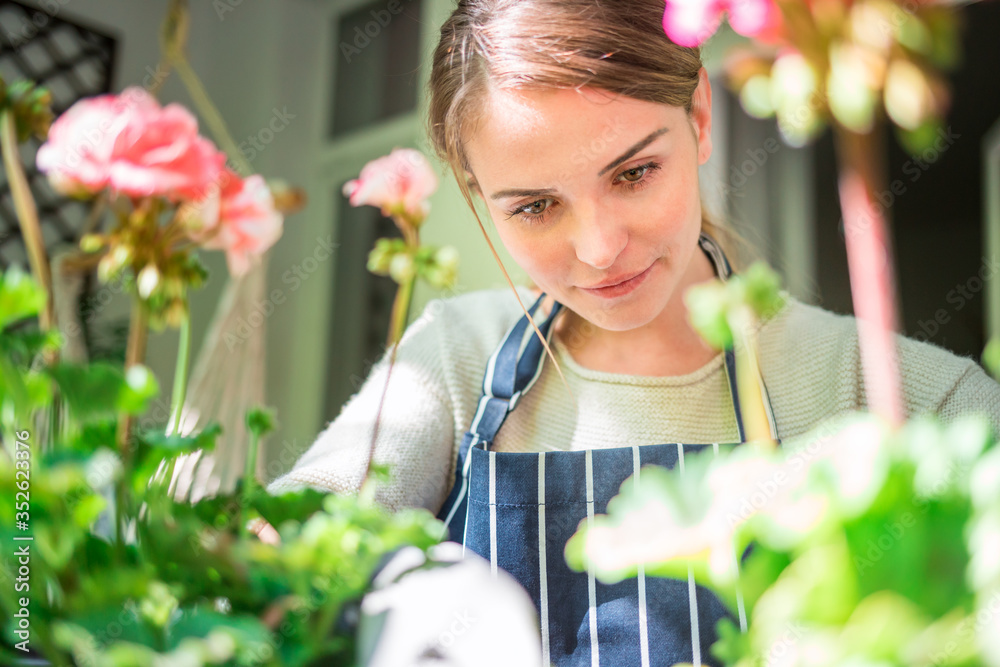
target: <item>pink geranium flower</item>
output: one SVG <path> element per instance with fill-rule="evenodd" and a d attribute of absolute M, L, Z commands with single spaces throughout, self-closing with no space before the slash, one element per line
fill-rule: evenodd
<path fill-rule="evenodd" d="M 191 113 L 178 104 L 169 104 L 162 108 L 147 103 L 134 106 L 128 122 L 115 139 L 110 175 L 111 187 L 118 191 L 134 197 L 149 196 L 163 196 L 174 201 L 202 198 L 210 184 L 218 179 L 225 163 L 225 156 L 210 141 L 199 135 L 197 121 Z"/>
<path fill-rule="evenodd" d="M 97 193 L 108 186 L 115 139 L 124 127 L 133 108 L 137 106 L 157 105 L 148 94 L 134 96 L 130 93 L 121 95 L 103 95 L 78 101 L 54 121 L 50 128 L 46 142 L 39 148 L 36 159 L 37 168 L 48 175 L 50 181 L 56 190 L 65 194 Z"/>
<path fill-rule="evenodd" d="M 273 196 L 264 179 L 259 175 L 252 175 L 244 180 L 227 168 L 220 181 L 221 187 L 215 189 L 196 209 L 201 228 L 190 234 L 206 248 L 225 250 L 229 272 L 235 276 L 242 276 L 250 270 L 253 260 L 268 250 L 282 234 L 283 215 L 275 209 Z"/>
<path fill-rule="evenodd" d="M 763 41 L 774 41 L 780 36 L 781 22 L 781 15 L 773 0 L 667 0 L 663 20 L 663 25 L 666 35 L 676 44 L 687 47 L 699 46 L 715 32 L 720 24 L 724 13 L 728 15 L 728 22 L 735 32 L 748 37 L 753 37 Z"/>
<path fill-rule="evenodd" d="M 175 202 L 203 198 L 211 184 L 218 180 L 226 158 L 210 141 L 199 135 L 196 118 L 180 105 L 172 104 L 162 107 L 144 88 L 130 87 L 120 95 L 108 95 L 82 100 L 74 105 L 54 122 L 47 141 L 39 150 L 37 164 L 59 191 L 70 193 L 84 191 L 95 193 L 105 188 L 133 197 L 161 196 Z"/>
<path fill-rule="evenodd" d="M 386 216 L 401 214 L 416 225 L 428 215 L 430 206 L 427 200 L 437 188 L 437 177 L 423 154 L 416 150 L 396 148 L 388 155 L 369 162 L 363 168 L 359 177 L 345 184 L 343 194 L 349 197 L 352 206 L 370 205 L 379 207 Z"/>

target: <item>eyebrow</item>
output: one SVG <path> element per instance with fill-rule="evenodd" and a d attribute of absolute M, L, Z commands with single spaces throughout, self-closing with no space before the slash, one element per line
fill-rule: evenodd
<path fill-rule="evenodd" d="M 651 143 L 657 138 L 668 131 L 669 128 L 663 127 L 651 133 L 631 147 L 620 156 L 611 162 L 598 173 L 598 176 L 602 176 L 607 172 L 633 156 Z"/>
<path fill-rule="evenodd" d="M 602 176 L 607 172 L 630 158 L 647 146 L 660 136 L 667 132 L 669 128 L 663 127 L 651 133 L 639 141 L 610 163 L 599 172 L 597 176 Z M 490 198 L 496 200 L 512 197 L 526 197 L 553 194 L 557 191 L 551 187 L 542 189 L 507 189 L 498 191 L 492 194 Z"/>

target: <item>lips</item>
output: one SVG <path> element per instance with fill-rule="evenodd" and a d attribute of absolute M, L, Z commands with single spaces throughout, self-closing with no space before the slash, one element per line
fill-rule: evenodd
<path fill-rule="evenodd" d="M 620 284 L 638 276 L 645 272 L 649 268 L 647 267 L 631 274 L 624 274 L 620 276 L 590 287 L 584 287 L 584 289 L 600 289 Z"/>
<path fill-rule="evenodd" d="M 655 263 L 638 274 L 628 276 L 616 283 L 596 288 L 581 288 L 582 290 L 595 297 L 602 299 L 617 299 L 622 298 L 636 290 L 646 282 L 655 265 Z"/>

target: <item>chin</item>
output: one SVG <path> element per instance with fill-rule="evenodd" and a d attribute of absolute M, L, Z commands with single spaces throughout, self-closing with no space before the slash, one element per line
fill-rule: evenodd
<path fill-rule="evenodd" d="M 658 317 L 666 307 L 669 299 L 657 298 L 657 293 L 655 289 L 651 289 L 640 298 L 624 302 L 609 303 L 603 309 L 600 304 L 586 303 L 587 300 L 593 301 L 593 297 L 584 294 L 584 305 L 578 309 L 573 308 L 580 316 L 604 330 L 620 332 L 632 330 L 648 325 Z"/>

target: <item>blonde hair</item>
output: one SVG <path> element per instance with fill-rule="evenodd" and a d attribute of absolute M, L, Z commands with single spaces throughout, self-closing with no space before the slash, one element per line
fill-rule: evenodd
<path fill-rule="evenodd" d="M 541 337 L 532 317 L 528 314 L 479 217 L 464 172 L 472 173 L 463 140 L 487 114 L 486 102 L 491 89 L 578 89 L 586 85 L 639 100 L 680 107 L 690 114 L 702 64 L 700 49 L 680 46 L 667 39 L 662 26 L 663 0 L 459 0 L 457 7 L 441 27 L 441 37 L 433 55 L 430 77 L 427 131 L 438 158 L 449 164 L 490 248 L 536 333 Z M 733 247 L 735 235 L 708 218 L 702 206 L 702 229 L 728 250 Z M 559 369 L 547 343 L 545 349 Z"/>

